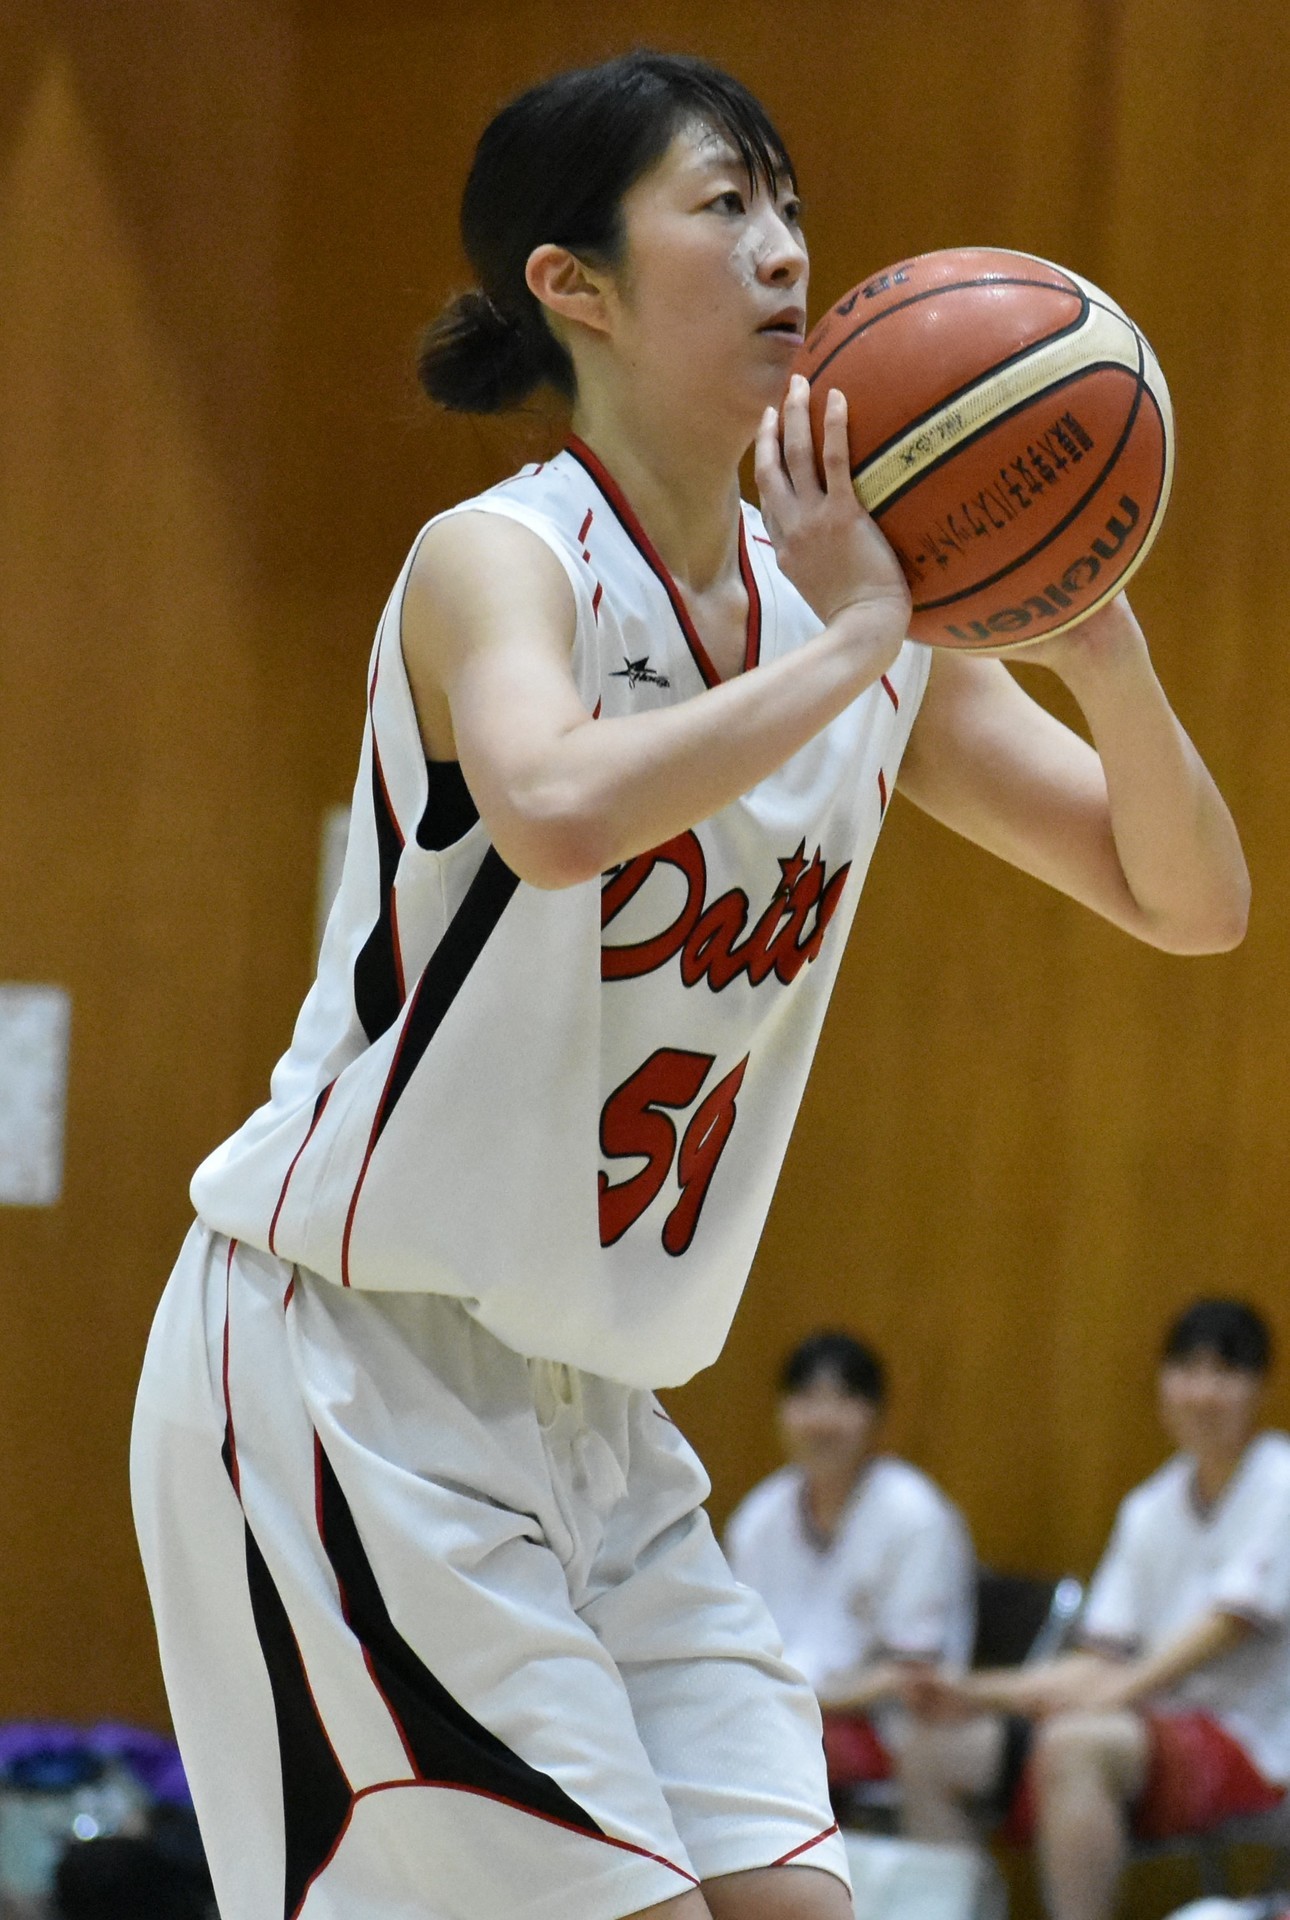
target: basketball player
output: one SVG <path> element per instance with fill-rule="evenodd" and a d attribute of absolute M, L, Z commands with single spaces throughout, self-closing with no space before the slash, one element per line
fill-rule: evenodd
<path fill-rule="evenodd" d="M 702 1511 L 705 1476 L 653 1396 L 719 1352 L 763 1223 L 885 801 L 899 774 L 918 803 L 1144 938 L 1180 952 L 1228 946 L 1241 937 L 1246 881 L 1233 824 L 1156 682 L 1139 629 L 1123 604 L 1041 654 L 1081 699 L 1094 747 L 1047 719 L 996 662 L 931 658 L 904 640 L 909 602 L 899 566 L 850 490 L 842 399 L 830 401 L 823 485 L 817 480 L 802 389 L 775 415 L 805 322 L 807 260 L 790 160 L 760 105 L 722 73 L 691 60 L 639 53 L 537 86 L 485 130 L 465 193 L 462 227 L 480 282 L 430 330 L 422 379 L 441 403 L 482 412 L 518 403 L 545 381 L 572 402 L 566 450 L 441 517 L 418 537 L 378 628 L 348 855 L 313 986 L 263 1108 L 195 1176 L 196 1224 L 159 1311 L 139 1394 L 134 1494 L 170 1696 L 225 1920 L 564 1917 L 586 1920 L 841 1920 L 850 1911 L 810 1690 L 783 1660 L 765 1608 L 731 1579 Z M 736 466 L 754 436 L 766 521 L 739 501 Z"/>
<path fill-rule="evenodd" d="M 970 1718 L 922 1724 L 906 1752 L 906 1819 L 911 1832 L 926 1839 L 965 1841 L 975 1832 L 964 1803 L 989 1790 L 998 1775 L 1005 1745 L 1004 1722 L 981 1708 L 1034 1720 L 1034 1747 L 1005 1828 L 1012 1839 L 1037 1841 L 1048 1910 L 1056 1920 L 1109 1920 L 1132 1834 L 1144 1840 L 1204 1832 L 1231 1818 L 1269 1811 L 1283 1802 L 1290 1779 L 1290 1435 L 1257 1430 L 1272 1348 L 1265 1323 L 1239 1300 L 1201 1300 L 1180 1315 L 1165 1336 L 1159 1374 L 1160 1418 L 1179 1452 L 1124 1500 L 1081 1621 L 1081 1650 L 1041 1665 L 922 1683 L 923 1702 L 969 1710 Z"/>
<path fill-rule="evenodd" d="M 730 1518 L 724 1545 L 733 1573 L 765 1599 L 791 1664 L 810 1682 L 824 1711 L 824 1742 L 830 1785 L 835 1792 L 893 1775 L 908 1722 L 900 1702 L 909 1671 L 927 1666 L 959 1672 L 971 1659 L 975 1619 L 975 1558 L 963 1517 L 936 1485 L 912 1464 L 878 1447 L 887 1391 L 885 1366 L 875 1350 L 845 1332 L 824 1330 L 808 1337 L 789 1354 L 781 1370 L 777 1414 L 788 1463 L 750 1490 Z"/>

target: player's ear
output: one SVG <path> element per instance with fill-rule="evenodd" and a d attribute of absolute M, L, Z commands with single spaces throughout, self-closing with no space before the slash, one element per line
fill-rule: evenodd
<path fill-rule="evenodd" d="M 609 311 L 606 296 L 608 276 L 597 272 L 568 249 L 552 243 L 544 243 L 533 250 L 526 263 L 525 276 L 529 289 L 551 316 L 598 333 L 609 331 Z"/>

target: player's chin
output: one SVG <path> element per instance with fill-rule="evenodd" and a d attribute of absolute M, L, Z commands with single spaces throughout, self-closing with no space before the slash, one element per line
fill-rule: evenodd
<path fill-rule="evenodd" d="M 747 397 L 747 405 L 756 425 L 767 406 L 781 408 L 786 396 L 795 356 L 793 352 L 765 344 L 762 336 L 757 336 L 741 371 L 740 386 Z"/>
<path fill-rule="evenodd" d="M 776 390 L 781 397 L 786 392 L 790 376 L 794 368 L 802 342 L 801 333 L 791 330 L 762 330 L 754 336 L 752 356 L 762 379 Z"/>

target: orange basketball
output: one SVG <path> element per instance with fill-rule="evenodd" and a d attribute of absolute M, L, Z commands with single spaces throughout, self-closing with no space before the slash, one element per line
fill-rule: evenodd
<path fill-rule="evenodd" d="M 1148 342 L 1117 304 L 1081 276 L 1032 256 L 1003 250 L 963 249 L 927 253 L 894 266 L 847 292 L 811 332 L 794 365 L 811 383 L 811 415 L 818 448 L 828 388 L 840 387 L 848 401 L 851 469 L 856 493 L 894 547 L 912 587 L 914 639 L 959 649 L 1016 646 L 1074 625 L 1116 594 L 1146 555 L 1163 518 L 1174 468 L 1172 414 L 1166 383 Z"/>

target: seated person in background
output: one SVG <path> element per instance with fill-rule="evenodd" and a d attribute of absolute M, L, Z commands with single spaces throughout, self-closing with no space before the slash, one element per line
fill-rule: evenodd
<path fill-rule="evenodd" d="M 1006 1726 L 1000 1718 L 945 1719 L 979 1707 L 1030 1719 L 1034 1742 L 1004 1830 L 1016 1840 L 1036 1839 L 1048 1912 L 1057 1920 L 1108 1920 L 1132 1833 L 1145 1840 L 1203 1831 L 1230 1817 L 1267 1810 L 1281 1802 L 1290 1773 L 1290 1436 L 1256 1429 L 1270 1354 L 1268 1329 L 1253 1309 L 1231 1300 L 1203 1300 L 1183 1313 L 1166 1335 L 1159 1374 L 1160 1418 L 1180 1452 L 1126 1498 L 1091 1588 L 1081 1627 L 1081 1650 L 1033 1668 L 920 1680 L 911 1695 L 926 1717 L 914 1725 L 904 1760 L 906 1830 L 925 1839 L 964 1840 L 974 1836 L 965 1803 L 997 1786 Z"/>
<path fill-rule="evenodd" d="M 884 1366 L 876 1354 L 846 1333 L 818 1332 L 787 1358 L 780 1375 L 778 1421 L 789 1463 L 750 1491 L 729 1522 L 725 1545 L 735 1576 L 764 1597 L 783 1640 L 786 1657 L 811 1682 L 825 1710 L 825 1745 L 831 1783 L 835 1788 L 890 1776 L 905 1714 L 896 1702 L 908 1663 L 960 1668 L 970 1657 L 974 1620 L 974 1557 L 962 1517 L 929 1478 L 904 1461 L 875 1450 L 885 1398 Z"/>

